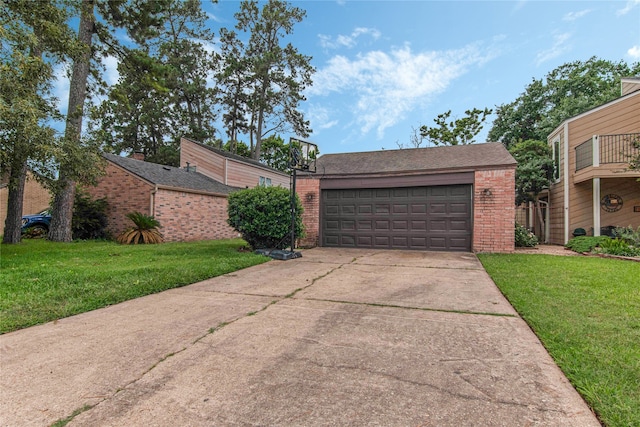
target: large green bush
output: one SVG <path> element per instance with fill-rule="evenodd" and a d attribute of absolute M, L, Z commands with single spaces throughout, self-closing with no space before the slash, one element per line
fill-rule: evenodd
<path fill-rule="evenodd" d="M 290 245 L 291 227 L 291 198 L 289 190 L 281 187 L 256 187 L 251 189 L 241 190 L 230 194 L 228 200 L 228 224 L 240 233 L 245 241 L 254 249 L 261 249 L 270 248 L 283 249 Z M 296 194 L 296 206 L 295 235 L 296 239 L 304 236 L 302 220 L 302 207 L 299 199 Z"/>

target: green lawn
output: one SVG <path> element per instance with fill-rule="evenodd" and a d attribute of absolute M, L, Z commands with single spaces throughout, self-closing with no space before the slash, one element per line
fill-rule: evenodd
<path fill-rule="evenodd" d="M 246 243 L 241 240 L 208 241 L 185 243 L 168 243 L 157 245 L 121 245 L 114 242 L 97 241 L 86 241 L 70 243 L 56 243 L 44 240 L 34 239 L 15 245 L 0 245 L 0 334 L 118 303 L 127 300 L 196 282 L 264 262 L 270 258 L 237 250 Z"/>
<path fill-rule="evenodd" d="M 516 309 L 536 333 L 564 373 L 607 426 L 640 426 L 640 263 L 621 260 L 590 257 L 569 257 L 546 255 L 502 254 L 480 254 L 479 258 L 494 281 Z"/>

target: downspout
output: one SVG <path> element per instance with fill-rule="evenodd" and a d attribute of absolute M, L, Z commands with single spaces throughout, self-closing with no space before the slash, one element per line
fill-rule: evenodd
<path fill-rule="evenodd" d="M 150 215 L 154 217 L 155 217 L 155 195 L 158 190 L 158 186 L 156 185 L 150 194 Z"/>
<path fill-rule="evenodd" d="M 569 240 L 569 232 L 570 220 L 569 216 L 570 212 L 569 199 L 569 134 L 568 123 L 565 123 L 564 128 L 564 165 L 563 169 L 564 175 L 563 179 L 564 181 L 564 243 L 566 244 Z"/>

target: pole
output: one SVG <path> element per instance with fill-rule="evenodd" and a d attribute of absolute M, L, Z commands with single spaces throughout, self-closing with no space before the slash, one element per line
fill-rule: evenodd
<path fill-rule="evenodd" d="M 291 252 L 294 252 L 295 246 L 295 230 L 296 208 L 296 198 L 295 200 L 296 194 L 296 171 L 295 166 L 292 171 L 293 174 L 292 179 L 291 203 Z"/>

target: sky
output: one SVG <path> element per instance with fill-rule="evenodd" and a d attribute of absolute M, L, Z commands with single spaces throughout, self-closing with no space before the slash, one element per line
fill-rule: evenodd
<path fill-rule="evenodd" d="M 422 125 L 434 126 L 433 120 L 440 114 L 450 110 L 452 119 L 463 117 L 465 110 L 491 108 L 514 101 L 533 79 L 540 79 L 558 66 L 578 60 L 585 61 L 594 56 L 602 59 L 632 63 L 640 61 L 640 0 L 606 1 L 432 1 L 317 0 L 313 1 L 289 1 L 292 5 L 306 10 L 306 18 L 295 26 L 293 34 L 287 38 L 302 54 L 309 55 L 316 70 L 312 85 L 304 92 L 308 100 L 299 105 L 314 130 L 307 140 L 317 143 L 322 154 L 393 149 L 409 145 L 412 132 Z M 232 28 L 235 24 L 234 14 L 239 8 L 239 1 L 224 0 L 214 3 L 203 0 L 203 6 L 209 17 L 208 24 L 216 35 L 221 27 Z M 476 142 L 485 142 L 495 116 L 491 115 L 477 138 Z M 114 65 L 107 64 L 106 78 L 114 83 L 117 78 Z M 294 135 L 282 134 L 285 140 Z"/>

